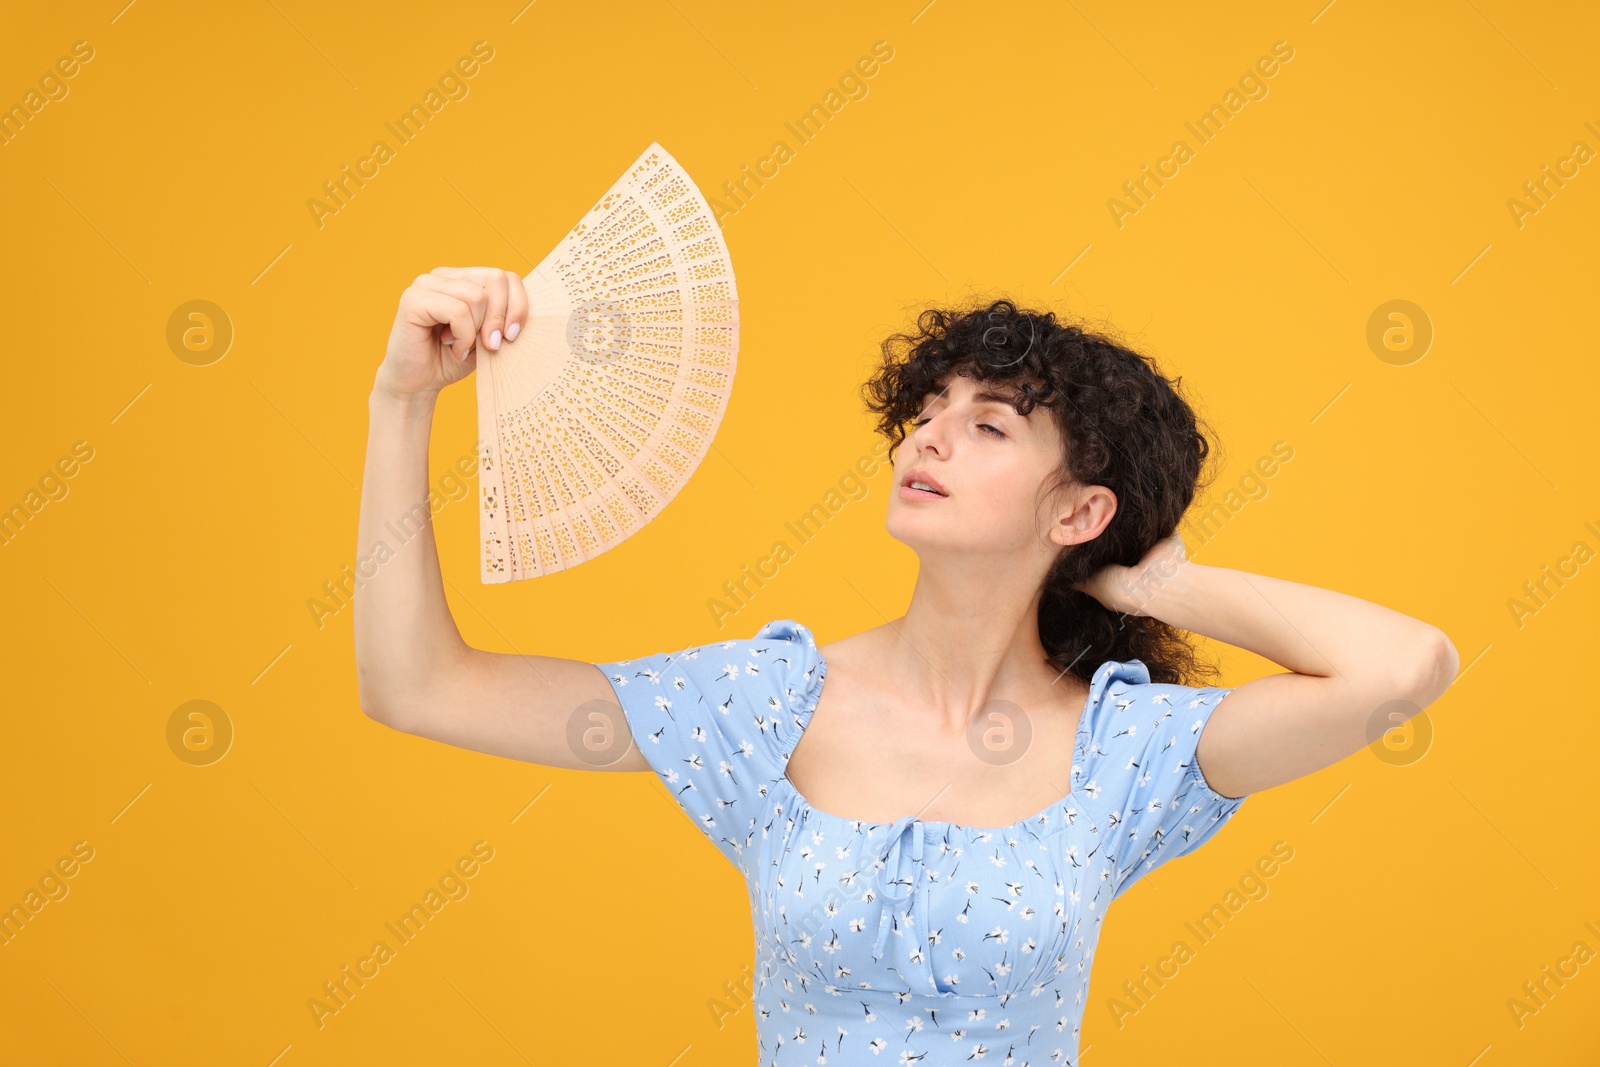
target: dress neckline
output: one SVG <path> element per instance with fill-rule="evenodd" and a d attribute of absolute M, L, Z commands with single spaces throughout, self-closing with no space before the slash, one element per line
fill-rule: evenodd
<path fill-rule="evenodd" d="M 1069 791 L 1040 810 L 1004 826 L 980 826 L 908 816 L 886 821 L 847 817 L 818 808 L 805 797 L 787 776 L 787 765 L 818 705 L 826 682 L 828 663 L 809 627 L 793 622 L 805 633 L 806 643 L 814 656 L 818 676 L 809 699 L 796 716 L 798 728 L 783 754 L 778 783 L 805 812 L 841 824 L 868 829 L 911 821 L 938 832 L 958 831 L 970 836 L 1012 834 L 1054 812 L 1076 804 L 1080 792 L 1077 771 L 1084 759 L 1090 734 L 1090 721 L 1114 667 L 1126 665 L 1116 660 L 1103 660 L 1094 673 L 1077 723 L 1072 761 L 1069 771 Z"/>

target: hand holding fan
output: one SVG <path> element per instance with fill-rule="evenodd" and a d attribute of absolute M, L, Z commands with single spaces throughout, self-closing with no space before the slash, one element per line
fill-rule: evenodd
<path fill-rule="evenodd" d="M 523 282 L 530 302 L 526 326 L 495 353 L 479 347 L 477 365 L 482 582 L 489 585 L 556 572 L 599 555 L 638 531 L 672 500 L 705 456 L 731 396 L 739 336 L 738 302 L 731 260 L 713 213 L 692 179 L 659 144 L 653 142 Z"/>

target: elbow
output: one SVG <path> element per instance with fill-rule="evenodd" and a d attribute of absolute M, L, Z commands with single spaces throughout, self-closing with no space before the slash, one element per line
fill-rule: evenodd
<path fill-rule="evenodd" d="M 370 719 L 388 725 L 389 723 L 382 704 L 363 691 L 359 697 L 359 706 L 364 715 Z"/>
<path fill-rule="evenodd" d="M 363 654 L 358 650 L 355 670 L 359 708 L 368 718 L 401 732 L 412 733 L 431 716 L 430 709 L 437 706 L 436 694 L 441 684 L 448 686 L 452 678 L 458 675 L 461 667 L 476 650 L 460 644 L 460 654 L 423 655 L 427 650 L 422 648 Z"/>
<path fill-rule="evenodd" d="M 366 717 L 371 720 L 400 733 L 415 733 L 414 728 L 410 725 L 410 721 L 396 714 L 390 706 L 385 704 L 368 703 L 364 701 L 361 706 Z"/>
<path fill-rule="evenodd" d="M 360 709 L 367 718 L 394 729 L 401 729 L 395 710 L 395 702 L 391 697 L 385 696 L 372 685 L 363 684 L 358 686 L 358 700 Z"/>
<path fill-rule="evenodd" d="M 397 678 L 386 675 L 381 677 L 360 678 L 358 684 L 358 701 L 363 714 L 382 725 L 403 733 L 416 733 L 429 716 L 429 709 L 438 706 L 431 687 L 425 687 L 420 676 Z"/>
<path fill-rule="evenodd" d="M 377 721 L 383 721 L 382 714 L 382 703 L 375 688 L 358 661 L 357 673 L 358 704 L 364 715 Z"/>
<path fill-rule="evenodd" d="M 1409 700 L 1424 708 L 1439 698 L 1453 683 L 1460 669 L 1460 661 L 1456 648 L 1444 632 L 1434 627 L 1429 627 L 1420 640 L 1415 656 L 1405 678 L 1405 691 Z"/>
<path fill-rule="evenodd" d="M 394 728 L 397 690 L 385 673 L 371 668 L 358 656 L 356 664 L 356 676 L 359 708 L 368 718 Z"/>

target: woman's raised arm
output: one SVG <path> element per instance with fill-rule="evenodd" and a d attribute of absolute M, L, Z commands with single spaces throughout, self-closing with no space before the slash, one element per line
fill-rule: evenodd
<path fill-rule="evenodd" d="M 448 608 L 430 519 L 427 460 L 433 411 L 440 390 L 474 371 L 479 345 L 497 351 L 504 338 L 514 338 L 527 319 L 526 291 L 517 275 L 497 268 L 442 268 L 418 277 L 402 296 L 386 354 L 369 397 L 369 434 L 358 526 L 358 558 L 380 559 L 376 574 L 367 579 L 353 601 L 359 700 L 366 715 L 395 729 L 482 752 L 572 769 L 649 770 L 635 747 L 609 681 L 592 663 L 556 657 L 500 654 L 476 649 L 465 644 Z M 420 531 L 401 545 L 384 543 L 386 527 L 409 524 Z M 574 732 L 582 738 L 583 753 L 574 749 Z"/>

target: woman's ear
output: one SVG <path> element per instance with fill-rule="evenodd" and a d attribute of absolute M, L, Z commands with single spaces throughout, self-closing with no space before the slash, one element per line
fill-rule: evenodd
<path fill-rule="evenodd" d="M 1114 517 L 1117 506 L 1117 497 L 1109 488 L 1097 485 L 1071 487 L 1062 493 L 1048 535 L 1055 544 L 1063 546 L 1085 543 L 1099 536 Z"/>

